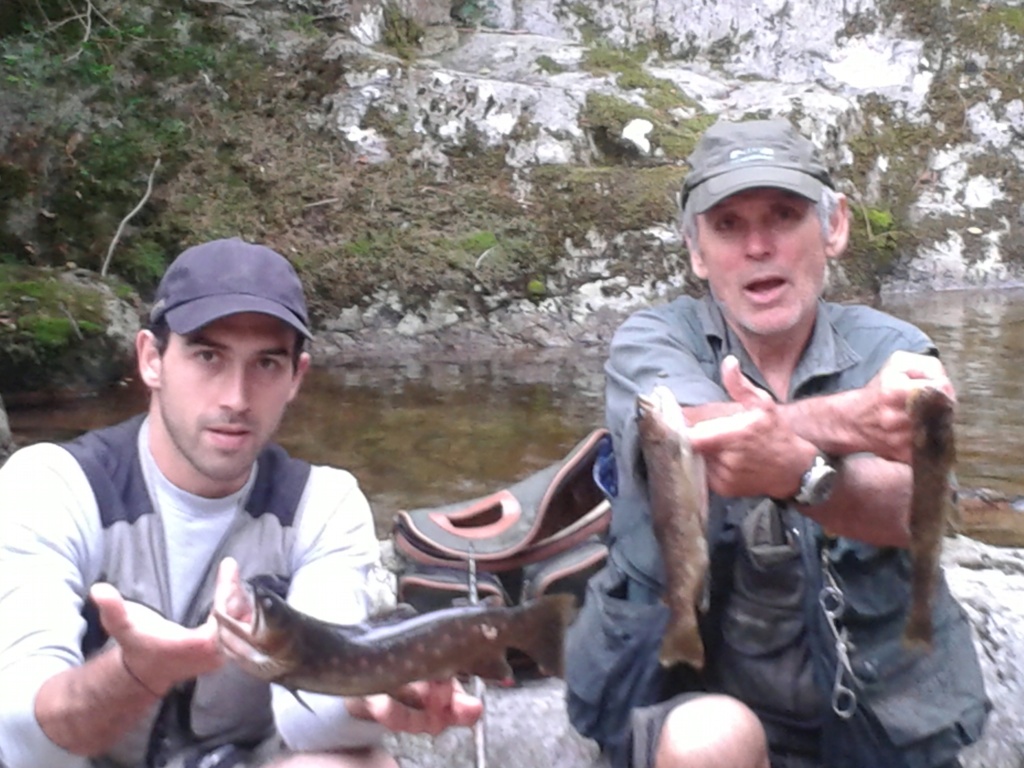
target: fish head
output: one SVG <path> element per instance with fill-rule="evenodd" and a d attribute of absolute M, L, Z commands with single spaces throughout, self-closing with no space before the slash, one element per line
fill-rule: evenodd
<path fill-rule="evenodd" d="M 662 432 L 669 431 L 680 434 L 685 433 L 687 425 L 676 396 L 668 386 L 659 383 L 647 394 L 640 393 L 637 398 L 637 417 L 641 430 Z"/>
<path fill-rule="evenodd" d="M 248 604 L 248 610 L 242 612 L 247 618 L 243 619 L 229 613 L 215 604 L 213 612 L 220 628 L 221 647 L 227 656 L 252 675 L 261 679 L 271 681 L 291 671 L 294 655 L 292 651 L 293 627 L 295 612 L 276 591 L 258 579 L 252 579 L 243 587 Z"/>

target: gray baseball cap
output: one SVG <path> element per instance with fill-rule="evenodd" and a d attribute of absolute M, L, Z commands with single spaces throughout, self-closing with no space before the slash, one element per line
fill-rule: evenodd
<path fill-rule="evenodd" d="M 813 143 L 804 137 L 788 121 L 776 119 L 741 122 L 718 122 L 706 130 L 688 159 L 692 170 L 683 183 L 681 202 L 682 209 L 691 206 L 694 213 L 703 213 L 731 195 L 752 188 L 768 187 L 788 190 L 816 202 L 820 199 L 823 186 L 836 188 Z"/>
<path fill-rule="evenodd" d="M 173 332 L 183 335 L 191 333 L 220 318 L 237 313 L 252 312 L 270 315 L 283 321 L 308 338 L 313 338 L 308 326 L 308 314 L 302 285 L 294 269 L 285 257 L 266 246 L 251 244 L 237 238 L 212 241 L 188 248 L 173 261 L 160 282 L 150 314 L 151 324 L 164 319 Z"/>

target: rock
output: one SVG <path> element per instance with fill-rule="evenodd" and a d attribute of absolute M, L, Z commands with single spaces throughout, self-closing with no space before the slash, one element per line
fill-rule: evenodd
<path fill-rule="evenodd" d="M 14 451 L 15 447 L 9 424 L 7 415 L 4 407 L 2 398 L 0 398 L 0 465 L 1 467 Z"/>
<path fill-rule="evenodd" d="M 595 743 L 578 735 L 568 722 L 564 701 L 564 683 L 559 680 L 543 680 L 512 689 L 488 688 L 485 693 L 486 712 L 484 722 L 486 764 L 498 768 L 536 768 L 540 766 L 557 766 L 561 768 L 582 768 L 596 765 L 600 755 Z M 387 746 L 397 758 L 401 768 L 470 768 L 475 766 L 475 736 L 469 728 L 449 729 L 438 737 L 405 734 L 389 737 Z"/>
<path fill-rule="evenodd" d="M 950 588 L 967 612 L 975 631 L 975 644 L 979 654 L 988 694 L 994 705 L 982 740 L 964 754 L 963 768 L 1019 768 L 1024 762 L 1024 549 L 1007 549 L 992 547 L 962 536 L 947 541 L 943 559 Z"/>
<path fill-rule="evenodd" d="M 967 611 L 975 631 L 975 639 L 989 696 L 995 705 L 982 740 L 963 754 L 963 768 L 1020 768 L 1024 757 L 1024 566 L 1024 549 L 1000 549 L 961 536 L 947 540 L 944 562 L 950 587 Z M 603 764 L 594 743 L 579 736 L 568 722 L 564 702 L 564 683 L 559 680 L 543 680 L 513 689 L 486 689 L 485 739 L 487 764 L 504 768 L 532 768 L 549 765 L 565 768 L 590 768 Z M 453 729 L 437 737 L 403 735 L 389 737 L 388 744 L 403 768 L 471 768 L 475 765 L 474 736 L 468 729 Z"/>

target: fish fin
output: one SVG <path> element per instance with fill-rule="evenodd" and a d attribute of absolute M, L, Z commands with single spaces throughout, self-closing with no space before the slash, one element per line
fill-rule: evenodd
<path fill-rule="evenodd" d="M 500 651 L 501 655 L 482 656 L 474 660 L 466 671 L 468 674 L 478 676 L 486 680 L 496 680 L 500 681 L 509 679 L 513 677 L 513 672 L 502 649 L 495 646 L 496 650 Z"/>
<path fill-rule="evenodd" d="M 504 607 L 505 603 L 502 597 L 499 595 L 490 594 L 480 599 L 475 603 L 467 597 L 460 597 L 452 599 L 451 603 L 452 607 L 465 607 L 475 605 L 483 605 L 489 607 Z"/>
<path fill-rule="evenodd" d="M 391 608 L 386 608 L 368 617 L 364 623 L 369 626 L 381 626 L 393 624 L 407 620 L 420 614 L 412 605 L 405 603 L 399 603 Z"/>
<path fill-rule="evenodd" d="M 294 697 L 299 704 L 310 713 L 315 715 L 316 713 L 300 695 L 297 689 L 290 688 L 286 688 L 290 694 Z"/>
<path fill-rule="evenodd" d="M 523 604 L 519 610 L 524 614 L 522 621 L 513 621 L 509 629 L 509 644 L 530 656 L 544 674 L 560 677 L 564 676 L 564 637 L 566 630 L 576 614 L 576 600 L 571 594 L 549 594 Z"/>
<path fill-rule="evenodd" d="M 699 671 L 703 669 L 705 661 L 705 651 L 696 620 L 690 622 L 670 624 L 668 630 L 663 638 L 659 655 L 659 660 L 662 666 L 669 667 L 681 662 L 689 665 Z"/>

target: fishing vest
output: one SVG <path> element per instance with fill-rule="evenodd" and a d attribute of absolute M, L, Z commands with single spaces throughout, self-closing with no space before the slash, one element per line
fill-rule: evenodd
<path fill-rule="evenodd" d="M 764 501 L 713 497 L 708 532 L 711 555 L 710 578 L 713 610 L 702 618 L 701 628 L 708 654 L 708 688 L 727 692 L 749 704 L 773 734 L 795 728 L 812 731 L 830 768 L 930 768 L 951 762 L 962 748 L 979 738 L 990 709 L 966 614 L 940 576 L 933 601 L 934 642 L 930 652 L 907 649 L 901 640 L 910 600 L 910 562 L 907 550 L 875 547 L 852 540 L 828 538 L 815 522 L 794 512 L 783 517 L 789 526 L 788 545 L 772 545 L 756 553 L 749 551 L 750 520 L 764 509 Z M 823 609 L 822 590 L 829 586 L 842 602 L 831 621 Z M 848 632 L 848 667 L 843 666 L 833 629 Z M 785 699 L 800 715 L 788 720 L 766 705 Z M 647 537 L 615 541 L 611 555 L 620 555 Z M 637 554 L 639 563 L 661 560 L 654 540 L 649 551 Z M 657 584 L 661 573 L 646 577 L 645 584 Z M 748 679 L 760 681 L 753 689 L 744 688 Z"/>
<path fill-rule="evenodd" d="M 160 516 L 154 511 L 144 478 L 138 450 L 138 434 L 145 416 L 138 416 L 115 426 L 88 433 L 64 445 L 84 471 L 97 502 L 103 537 L 103 561 L 99 579 L 113 584 L 126 599 L 141 603 L 166 616 L 171 608 L 164 533 Z M 106 755 L 118 764 L 129 766 L 161 766 L 169 757 L 193 747 L 199 755 L 222 744 L 255 744 L 266 738 L 273 730 L 269 685 L 246 674 L 231 663 L 210 674 L 179 684 Z M 297 512 L 311 469 L 308 463 L 291 458 L 279 445 L 269 445 L 257 456 L 257 474 L 243 514 L 234 519 L 211 561 L 195 565 L 205 571 L 198 590 L 190 601 L 182 624 L 196 628 L 208 619 L 218 563 L 227 556 L 237 559 L 243 579 L 262 573 L 289 578 Z M 114 642 L 106 636 L 93 603 L 87 600 L 83 612 L 87 627 L 81 645 L 86 658 Z"/>

